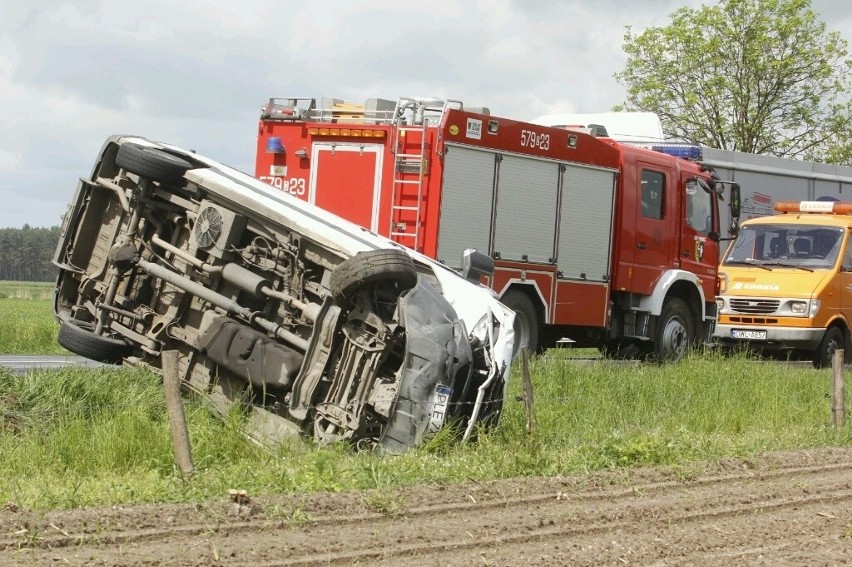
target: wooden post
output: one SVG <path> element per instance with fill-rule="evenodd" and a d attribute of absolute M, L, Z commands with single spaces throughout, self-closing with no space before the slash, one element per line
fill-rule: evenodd
<path fill-rule="evenodd" d="M 180 391 L 181 383 L 179 368 L 179 353 L 176 349 L 161 352 L 163 377 L 166 403 L 175 458 L 185 480 L 193 474 L 194 468 L 192 461 L 190 443 Z"/>
<path fill-rule="evenodd" d="M 533 392 L 529 370 L 529 354 L 528 349 L 525 345 L 521 350 L 522 373 L 523 377 L 524 396 L 526 423 L 526 431 L 531 434 L 535 432 L 535 422 L 533 408 Z"/>
<path fill-rule="evenodd" d="M 834 352 L 834 356 L 832 362 L 832 375 L 833 379 L 832 398 L 832 415 L 834 428 L 839 429 L 843 427 L 845 422 L 845 398 L 844 375 L 844 365 L 845 353 L 843 349 L 839 349 Z"/>

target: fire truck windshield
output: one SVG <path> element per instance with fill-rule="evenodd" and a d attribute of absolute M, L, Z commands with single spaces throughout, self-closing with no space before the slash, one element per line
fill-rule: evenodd
<path fill-rule="evenodd" d="M 835 265 L 841 247 L 843 232 L 841 228 L 818 226 L 779 224 L 757 224 L 743 226 L 722 264 L 727 266 L 746 264 L 776 265 L 817 269 L 829 269 Z"/>

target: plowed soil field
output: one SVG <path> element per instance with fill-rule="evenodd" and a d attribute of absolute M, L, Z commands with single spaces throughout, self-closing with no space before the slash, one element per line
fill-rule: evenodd
<path fill-rule="evenodd" d="M 151 505 L 36 513 L 6 505 L 0 512 L 0 565 L 243 565 L 257 567 L 272 565 L 415 565 L 450 566 L 493 565 L 842 565 L 852 563 L 852 448 L 777 453 L 746 460 L 732 459 L 678 472 L 652 468 L 553 478 L 526 478 L 448 486 L 420 486 L 398 490 L 270 498 L 230 497 L 194 505 Z"/>

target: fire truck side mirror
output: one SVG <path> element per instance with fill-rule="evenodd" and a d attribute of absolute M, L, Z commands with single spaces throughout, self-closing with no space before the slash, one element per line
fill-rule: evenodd
<path fill-rule="evenodd" d="M 467 279 L 474 282 L 479 283 L 481 276 L 489 276 L 493 275 L 494 269 L 494 262 L 491 257 L 472 248 L 464 249 L 462 260 L 462 275 Z"/>
<path fill-rule="evenodd" d="M 730 191 L 730 212 L 732 218 L 739 218 L 740 214 L 740 187 L 738 183 L 732 183 Z"/>

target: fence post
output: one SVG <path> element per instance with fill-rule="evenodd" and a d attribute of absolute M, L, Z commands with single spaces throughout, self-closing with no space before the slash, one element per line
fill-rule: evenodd
<path fill-rule="evenodd" d="M 169 350 L 161 352 L 162 367 L 164 382 L 165 397 L 175 458 L 185 480 L 193 474 L 194 468 L 192 461 L 189 437 L 180 391 L 181 383 L 179 368 L 179 352 L 175 350 Z"/>
<path fill-rule="evenodd" d="M 834 353 L 832 361 L 832 375 L 833 379 L 832 398 L 832 416 L 835 429 L 839 429 L 843 427 L 845 422 L 845 398 L 844 375 L 844 367 L 845 353 L 843 349 L 837 349 Z"/>
<path fill-rule="evenodd" d="M 529 370 L 529 354 L 527 346 L 522 346 L 521 353 L 522 370 L 524 393 L 524 398 L 526 422 L 526 431 L 531 434 L 535 432 L 535 422 L 533 410 L 533 392 Z"/>

